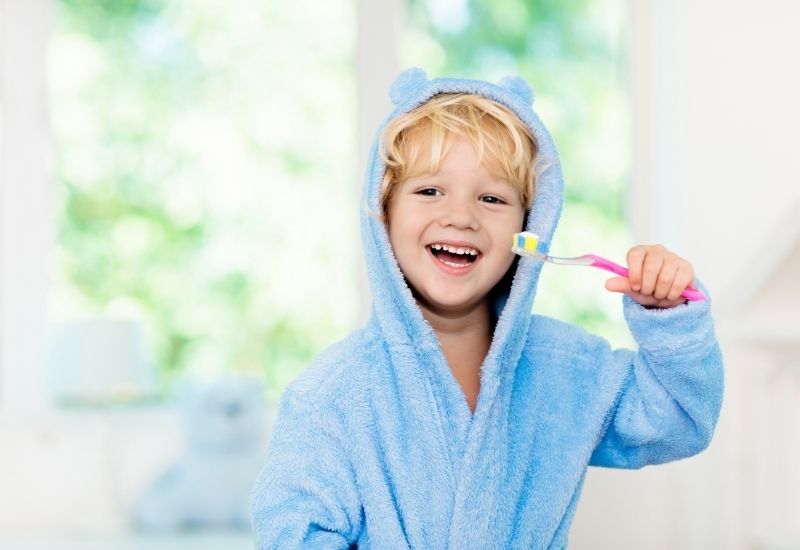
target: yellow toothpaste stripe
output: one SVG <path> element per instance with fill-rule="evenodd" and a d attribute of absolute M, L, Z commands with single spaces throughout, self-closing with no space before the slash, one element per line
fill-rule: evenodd
<path fill-rule="evenodd" d="M 517 233 L 512 236 L 512 250 L 518 253 L 524 253 L 532 255 L 536 254 L 538 246 L 538 236 L 529 232 L 520 232 L 522 233 Z"/>
<path fill-rule="evenodd" d="M 534 253 L 537 251 L 538 239 L 534 238 L 530 236 L 525 236 L 524 243 L 524 249 L 529 252 Z"/>

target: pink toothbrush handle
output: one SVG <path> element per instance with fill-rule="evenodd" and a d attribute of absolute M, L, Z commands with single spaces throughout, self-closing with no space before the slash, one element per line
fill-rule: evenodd
<path fill-rule="evenodd" d="M 606 270 L 621 276 L 626 277 L 628 276 L 628 269 L 605 258 L 591 254 L 584 256 L 592 260 L 591 266 Z M 688 287 L 680 295 L 690 301 L 703 301 L 707 299 L 705 295 L 702 291 Z"/>

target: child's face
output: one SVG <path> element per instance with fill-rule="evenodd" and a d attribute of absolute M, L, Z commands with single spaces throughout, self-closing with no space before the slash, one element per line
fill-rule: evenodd
<path fill-rule="evenodd" d="M 466 313 L 483 304 L 492 288 L 500 281 L 515 259 L 511 249 L 511 235 L 522 230 L 524 210 L 518 193 L 509 182 L 492 176 L 480 162 L 470 140 L 454 135 L 451 148 L 442 160 L 435 175 L 411 178 L 399 184 L 389 203 L 387 212 L 389 238 L 399 265 L 422 307 L 433 312 L 450 316 Z M 472 251 L 475 255 L 450 253 L 438 246 Z"/>

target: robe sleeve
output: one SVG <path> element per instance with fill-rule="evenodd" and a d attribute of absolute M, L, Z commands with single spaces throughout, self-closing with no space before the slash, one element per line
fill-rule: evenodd
<path fill-rule="evenodd" d="M 348 549 L 358 538 L 361 522 L 361 508 L 353 471 L 346 452 L 346 443 L 339 416 L 333 412 L 324 413 L 315 406 L 292 392 L 291 385 L 282 396 L 265 464 L 254 487 L 252 505 L 253 524 L 257 550 L 306 548 L 323 549 Z"/>
<path fill-rule="evenodd" d="M 723 365 L 721 352 L 714 331 L 709 302 L 692 302 L 669 309 L 648 309 L 624 296 L 624 313 L 630 329 L 639 346 L 638 352 L 625 349 L 614 350 L 610 356 L 614 364 L 606 367 L 624 369 L 627 373 L 615 403 L 607 417 L 605 431 L 590 459 L 590 465 L 620 468 L 635 468 L 672 461 L 697 454 L 709 445 L 721 409 L 723 389 Z"/>

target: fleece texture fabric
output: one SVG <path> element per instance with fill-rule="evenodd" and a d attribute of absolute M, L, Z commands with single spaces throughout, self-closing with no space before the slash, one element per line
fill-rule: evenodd
<path fill-rule="evenodd" d="M 377 131 L 363 189 L 362 236 L 373 297 L 372 316 L 365 326 L 323 352 L 283 392 L 266 462 L 254 489 L 252 510 L 257 548 L 382 549 L 563 549 L 588 467 L 638 468 L 692 456 L 708 446 L 720 411 L 723 385 L 722 357 L 714 334 L 709 301 L 688 303 L 668 310 L 647 309 L 624 296 L 622 308 L 639 350 L 612 349 L 606 341 L 572 325 L 531 313 L 542 262 L 520 258 L 510 289 L 495 302 L 498 318 L 489 353 L 482 366 L 480 391 L 474 415 L 448 365 L 436 335 L 418 307 L 394 257 L 386 229 L 377 216 L 384 165 L 378 153 L 378 137 L 386 122 L 441 93 L 472 93 L 490 98 L 512 110 L 533 132 L 543 158 L 537 193 L 527 218 L 526 229 L 539 235 L 542 249 L 547 252 L 562 208 L 563 184 L 558 156 L 549 133 L 533 110 L 533 91 L 521 77 L 505 78 L 498 83 L 451 77 L 429 79 L 420 68 L 402 71 L 389 91 L 394 108 Z"/>

